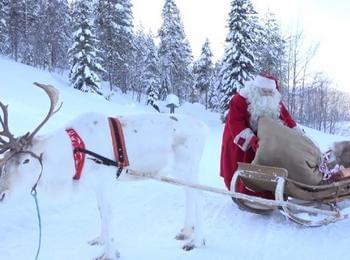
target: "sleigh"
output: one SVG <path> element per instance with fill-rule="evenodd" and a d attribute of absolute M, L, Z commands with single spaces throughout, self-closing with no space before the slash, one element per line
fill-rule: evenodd
<path fill-rule="evenodd" d="M 314 186 L 301 183 L 288 178 L 288 171 L 284 168 L 256 165 L 244 163 L 239 163 L 239 166 L 233 178 L 231 188 L 233 192 L 233 199 L 241 209 L 260 214 L 270 214 L 277 210 L 294 222 L 307 226 L 313 227 L 320 226 L 335 222 L 349 217 L 349 210 L 346 206 L 346 201 L 350 196 L 350 179 L 345 179 L 334 183 Z M 256 191 L 271 191 L 274 195 L 274 200 L 270 200 L 237 192 L 237 184 L 240 179 L 246 187 Z"/>

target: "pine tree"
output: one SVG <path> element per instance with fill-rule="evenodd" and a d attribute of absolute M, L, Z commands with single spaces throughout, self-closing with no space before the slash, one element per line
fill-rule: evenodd
<path fill-rule="evenodd" d="M 265 71 L 277 76 L 280 77 L 282 76 L 283 64 L 283 58 L 285 55 L 285 42 L 281 35 L 280 28 L 273 14 L 271 13 L 267 13 L 265 18 L 263 21 L 263 27 L 260 35 L 259 36 L 256 50 L 257 56 L 257 66 L 260 71 Z"/>
<path fill-rule="evenodd" d="M 0 54 L 8 54 L 9 48 L 9 33 L 8 29 L 9 11 L 9 1 L 7 0 L 0 0 Z"/>
<path fill-rule="evenodd" d="M 145 69 L 143 75 L 143 83 L 146 89 L 147 99 L 147 104 L 152 106 L 159 111 L 159 106 L 157 101 L 159 100 L 159 95 L 160 83 L 161 79 L 160 74 L 159 59 L 157 53 L 157 48 L 154 42 L 153 38 L 150 33 L 147 38 L 147 54 L 145 62 Z"/>
<path fill-rule="evenodd" d="M 215 65 L 213 71 L 212 82 L 209 89 L 208 94 L 208 108 L 212 110 L 212 111 L 219 112 L 221 111 L 221 107 L 220 102 L 222 98 L 223 94 L 220 90 L 221 90 L 221 82 L 222 76 L 221 72 L 223 72 L 222 67 L 223 66 L 222 61 L 218 61 Z"/>
<path fill-rule="evenodd" d="M 169 91 L 183 99 L 189 97 L 193 79 L 191 74 L 190 67 L 192 60 L 191 48 L 185 35 L 183 25 L 181 21 L 179 10 L 173 0 L 166 0 L 162 10 L 162 19 L 163 19 L 161 27 L 159 31 L 160 42 L 159 51 L 159 56 L 161 67 L 162 83 L 161 98 L 164 99 Z"/>
<path fill-rule="evenodd" d="M 9 48 L 9 53 L 12 58 L 16 61 L 20 60 L 21 56 L 21 44 L 23 41 L 25 27 L 24 14 L 24 2 L 22 1 L 14 0 L 10 0 L 9 3 L 9 13 L 8 26 L 9 44 L 10 50 Z"/>
<path fill-rule="evenodd" d="M 141 26 L 137 31 L 134 37 L 134 43 L 133 62 L 132 62 L 129 70 L 130 76 L 129 84 L 132 90 L 137 93 L 137 99 L 140 103 L 142 93 L 143 95 L 146 91 L 143 80 L 144 73 L 146 66 L 146 59 L 148 54 L 147 43 L 148 40 Z"/>
<path fill-rule="evenodd" d="M 99 61 L 96 55 L 97 51 L 96 47 L 97 43 L 96 39 L 93 33 L 93 25 L 91 17 L 91 7 L 89 2 L 84 0 L 80 0 L 75 3 L 73 15 L 75 19 L 74 32 L 73 38 L 74 42 L 69 52 L 70 62 L 71 60 L 70 80 L 73 87 L 85 92 L 93 92 L 101 94 L 99 85 L 100 81 L 98 74 L 103 71 L 102 66 L 98 63 Z"/>
<path fill-rule="evenodd" d="M 46 54 L 45 61 L 49 70 L 59 69 L 63 69 L 67 68 L 68 60 L 67 52 L 71 43 L 71 30 L 70 25 L 69 9 L 67 0 L 52 0 L 48 1 L 44 10 L 45 23 L 44 30 L 45 54 Z"/>
<path fill-rule="evenodd" d="M 199 94 L 200 96 L 200 101 L 205 104 L 206 108 L 208 108 L 208 91 L 209 91 L 212 80 L 213 72 L 213 68 L 212 59 L 213 55 L 210 49 L 209 42 L 207 38 L 206 40 L 202 47 L 201 54 L 199 58 L 194 64 L 193 68 L 193 72 L 195 76 L 195 85 L 194 83 L 195 88 Z"/>
<path fill-rule="evenodd" d="M 130 0 L 98 0 L 95 12 L 95 21 L 98 34 L 97 34 L 100 44 L 101 54 L 103 62 L 102 64 L 106 71 L 104 74 L 104 79 L 109 81 L 111 91 L 113 86 L 117 86 L 124 92 L 126 92 L 128 88 L 128 82 L 130 77 L 129 70 L 132 60 L 134 47 L 133 44 L 133 19 Z"/>
<path fill-rule="evenodd" d="M 42 29 L 43 22 L 46 22 L 46 20 L 40 18 L 40 12 L 42 4 L 42 1 L 38 0 L 28 0 L 23 2 L 23 14 L 24 28 L 21 42 L 19 52 L 21 61 L 26 64 L 34 66 L 38 64 L 35 63 L 35 46 L 38 40 L 37 36 L 36 32 L 38 32 L 38 28 Z M 44 48 L 39 51 L 44 52 Z"/>
<path fill-rule="evenodd" d="M 239 89 L 243 87 L 245 82 L 253 77 L 256 72 L 254 67 L 255 63 L 255 58 L 253 53 L 256 34 L 255 29 L 257 28 L 256 21 L 256 14 L 250 1 L 251 0 L 231 0 L 231 9 L 229 15 L 229 32 L 226 39 L 227 45 L 223 61 L 223 65 L 221 75 L 223 76 L 221 84 L 221 90 L 223 93 L 223 98 L 221 101 L 222 112 L 225 114 L 228 108 L 229 102 L 233 94 Z"/>
<path fill-rule="evenodd" d="M 114 85 L 116 85 L 116 73 L 117 73 L 115 64 L 114 59 L 117 55 L 117 51 L 114 43 L 114 39 L 116 34 L 114 17 L 116 16 L 116 11 L 115 4 L 116 0 L 99 0 L 96 5 L 95 10 L 95 23 L 98 41 L 99 43 L 99 48 L 101 51 L 102 64 L 106 72 L 101 74 L 103 79 L 109 82 L 110 86 L 110 90 L 112 90 Z"/>
<path fill-rule="evenodd" d="M 133 60 L 133 53 L 134 49 L 133 40 L 134 36 L 133 29 L 133 22 L 132 5 L 130 0 L 118 0 L 116 5 L 117 13 L 116 21 L 116 25 L 117 32 L 115 40 L 118 56 L 115 58 L 117 62 L 116 65 L 118 73 L 117 76 L 117 83 L 121 89 L 123 93 L 126 93 L 129 88 L 128 88 L 130 77 L 129 69 Z"/>

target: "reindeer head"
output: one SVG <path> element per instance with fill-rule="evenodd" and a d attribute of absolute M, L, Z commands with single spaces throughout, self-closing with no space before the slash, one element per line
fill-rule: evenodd
<path fill-rule="evenodd" d="M 16 137 L 9 131 L 8 116 L 8 107 L 1 102 L 0 101 L 0 106 L 3 116 L 0 115 L 0 122 L 2 129 L 0 129 L 0 156 L 2 155 L 0 162 L 0 201 L 2 201 L 9 190 L 15 185 L 15 181 L 20 178 L 16 170 L 20 164 L 27 163 L 33 158 L 37 160 L 42 166 L 41 155 L 34 153 L 31 149 L 35 136 L 38 132 L 55 112 L 55 108 L 58 100 L 58 91 L 53 86 L 37 83 L 33 83 L 37 86 L 44 90 L 50 99 L 50 107 L 45 119 L 31 132 L 29 132 L 22 136 Z M 26 158 L 22 158 L 24 154 Z"/>

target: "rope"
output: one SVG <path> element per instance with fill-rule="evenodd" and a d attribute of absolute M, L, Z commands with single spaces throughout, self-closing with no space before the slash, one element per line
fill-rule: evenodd
<path fill-rule="evenodd" d="M 31 192 L 31 194 L 33 197 L 35 202 L 37 215 L 38 220 L 39 234 L 38 242 L 38 246 L 35 258 L 35 260 L 38 260 L 39 255 L 41 247 L 42 228 L 41 223 L 41 217 L 39 207 L 37 196 L 37 192 L 35 188 L 33 188 Z"/>

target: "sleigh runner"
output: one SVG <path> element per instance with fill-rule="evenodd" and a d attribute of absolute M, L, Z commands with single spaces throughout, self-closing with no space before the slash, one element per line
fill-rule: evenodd
<path fill-rule="evenodd" d="M 347 208 L 341 208 L 339 204 L 350 197 L 350 178 L 329 184 L 317 185 L 308 185 L 288 178 L 288 171 L 282 168 L 249 164 L 245 163 L 239 163 L 239 167 L 232 181 L 233 198 L 240 208 L 249 211 L 260 214 L 269 214 L 278 209 L 291 220 L 299 224 L 312 227 L 324 225 L 344 219 L 349 216 L 349 212 Z M 243 181 L 244 185 L 249 188 L 256 191 L 263 190 L 271 191 L 276 199 L 270 200 L 248 195 L 242 197 L 237 195 L 242 193 L 235 192 L 239 180 Z"/>

